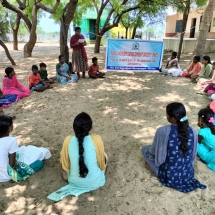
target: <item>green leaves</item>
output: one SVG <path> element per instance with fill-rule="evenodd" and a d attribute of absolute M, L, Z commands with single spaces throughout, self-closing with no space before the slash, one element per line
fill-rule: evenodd
<path fill-rule="evenodd" d="M 10 26 L 8 20 L 7 11 L 5 10 L 6 9 L 1 6 L 3 5 L 0 5 L 0 39 L 4 40 L 6 37 L 6 35 L 9 31 Z"/>

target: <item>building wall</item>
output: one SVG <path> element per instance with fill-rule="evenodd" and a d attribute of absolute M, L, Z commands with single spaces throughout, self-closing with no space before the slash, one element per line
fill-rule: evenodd
<path fill-rule="evenodd" d="M 174 51 L 178 52 L 179 42 L 181 41 L 178 39 L 167 38 L 163 39 L 165 47 L 164 49 L 168 51 Z M 182 49 L 182 53 L 189 53 L 193 51 L 195 47 L 196 43 L 196 39 L 194 38 L 195 39 L 185 38 L 183 44 Z M 215 52 L 215 40 L 212 40 L 210 39 L 206 41 L 205 53 L 211 53 Z"/>
<path fill-rule="evenodd" d="M 120 38 L 121 37 L 123 36 L 125 39 L 126 31 L 126 30 L 122 24 L 119 24 L 118 27 L 115 27 L 110 30 L 111 34 L 111 37 L 114 38 L 118 38 L 118 34 Z M 132 29 L 129 29 L 128 32 L 128 38 L 126 39 L 130 39 L 132 35 Z"/>
<path fill-rule="evenodd" d="M 186 29 L 185 38 L 190 38 L 190 34 L 192 23 L 192 19 L 195 18 L 196 18 L 196 23 L 195 34 L 194 38 L 197 38 L 199 33 L 201 16 L 202 16 L 203 12 L 203 10 L 194 10 L 190 12 L 188 20 Z M 183 14 L 176 14 L 167 17 L 166 28 L 165 36 L 168 37 L 173 37 L 177 35 L 179 36 L 181 34 L 178 32 L 176 32 L 176 24 L 177 20 L 182 20 L 183 18 Z M 215 17 L 215 10 L 214 12 L 213 19 L 212 19 L 210 31 L 208 34 L 208 39 L 214 39 L 215 37 L 215 26 L 212 25 L 215 25 L 214 19 Z"/>
<path fill-rule="evenodd" d="M 81 21 L 81 25 L 80 25 L 82 33 L 83 34 L 85 38 L 89 38 L 90 27 L 89 20 L 96 20 L 97 16 L 97 14 L 96 9 L 89 9 L 91 10 L 87 10 L 87 13 L 83 15 L 83 17 Z M 115 27 L 108 32 L 105 36 L 105 37 L 118 38 L 118 32 L 120 37 L 125 37 L 125 33 L 126 31 L 124 27 L 120 24 L 119 23 L 118 27 Z M 102 27 L 104 24 L 108 15 L 108 10 L 104 10 L 104 11 L 101 17 L 100 23 L 100 27 Z M 130 39 L 132 34 L 132 29 L 129 29 L 128 34 L 128 39 Z M 71 28 L 71 32 L 72 36 L 74 34 L 74 30 L 72 29 Z"/>

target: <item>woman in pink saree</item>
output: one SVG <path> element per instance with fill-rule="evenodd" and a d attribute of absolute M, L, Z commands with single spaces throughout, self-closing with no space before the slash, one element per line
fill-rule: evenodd
<path fill-rule="evenodd" d="M 11 67 L 9 67 L 5 69 L 5 71 L 6 75 L 3 80 L 2 90 L 3 94 L 14 94 L 18 95 L 19 99 L 30 96 L 30 89 L 26 87 L 19 82 L 16 77 L 16 75 L 13 68 Z"/>
<path fill-rule="evenodd" d="M 81 77 L 85 78 L 85 73 L 88 69 L 88 60 L 86 51 L 84 47 L 85 45 L 86 47 L 86 42 L 84 37 L 81 33 L 81 29 L 80 27 L 76 27 L 75 30 L 75 35 L 72 36 L 70 42 L 70 46 L 73 50 L 72 57 L 72 68 L 73 72 L 77 73 L 78 78 L 80 78 L 80 72 L 82 72 L 83 76 Z"/>

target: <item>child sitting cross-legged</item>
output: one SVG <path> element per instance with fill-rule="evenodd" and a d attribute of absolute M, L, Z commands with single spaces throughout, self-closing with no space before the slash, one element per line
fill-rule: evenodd
<path fill-rule="evenodd" d="M 90 78 L 95 78 L 93 79 L 100 78 L 104 78 L 105 74 L 106 73 L 99 72 L 99 69 L 98 60 L 95 56 L 94 58 L 93 56 L 92 61 L 93 64 L 90 66 L 89 73 L 88 73 Z"/>
<path fill-rule="evenodd" d="M 48 74 L 46 69 L 47 67 L 48 66 L 44 63 L 40 63 L 40 70 L 38 71 L 40 75 L 41 79 L 47 83 L 53 84 L 55 82 L 56 78 L 57 77 L 54 77 L 48 78 Z"/>
<path fill-rule="evenodd" d="M 47 83 L 41 79 L 39 72 L 38 74 L 38 69 L 37 65 L 33 65 L 32 68 L 32 74 L 30 74 L 28 78 L 28 82 L 30 90 L 40 92 L 44 91 L 45 89 L 49 89 L 51 88 L 49 83 Z"/>

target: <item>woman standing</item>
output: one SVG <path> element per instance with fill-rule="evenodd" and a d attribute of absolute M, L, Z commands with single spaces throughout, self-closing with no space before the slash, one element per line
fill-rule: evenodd
<path fill-rule="evenodd" d="M 203 189 L 207 187 L 194 178 L 194 169 L 193 164 L 195 160 L 197 152 L 197 146 L 198 140 L 196 131 L 191 127 L 189 125 L 186 115 L 186 111 L 184 105 L 176 102 L 169 104 L 166 108 L 166 113 L 167 121 L 172 125 L 164 126 L 160 127 L 156 132 L 153 144 L 149 146 L 142 146 L 142 153 L 148 164 L 151 168 L 162 184 L 167 187 L 173 188 L 179 191 L 184 192 L 189 192 L 194 190 L 198 188 Z"/>
<path fill-rule="evenodd" d="M 85 73 L 88 69 L 88 60 L 85 48 L 83 47 L 86 46 L 86 42 L 84 37 L 81 33 L 81 29 L 80 27 L 76 27 L 75 30 L 75 35 L 72 36 L 70 42 L 70 46 L 73 50 L 72 57 L 72 64 L 73 72 L 76 72 L 78 76 L 79 79 L 80 77 L 80 72 L 82 72 L 83 76 L 81 77 L 85 78 Z"/>

